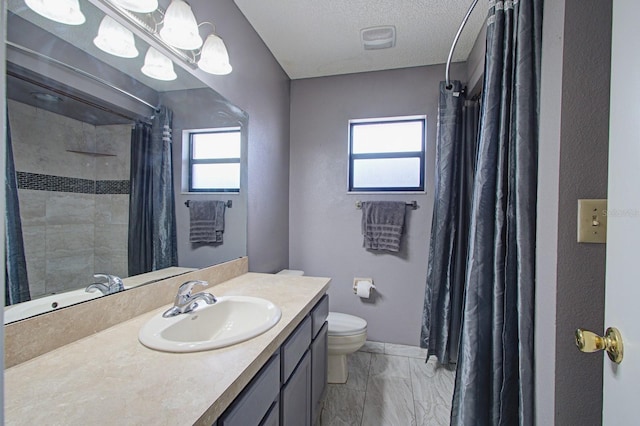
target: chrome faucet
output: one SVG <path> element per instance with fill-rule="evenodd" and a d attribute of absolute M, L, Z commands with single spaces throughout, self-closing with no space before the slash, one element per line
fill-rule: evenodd
<path fill-rule="evenodd" d="M 179 288 L 174 302 L 174 306 L 163 313 L 163 317 L 168 318 L 181 314 L 191 312 L 198 306 L 198 302 L 202 300 L 207 304 L 213 304 L 217 302 L 217 299 L 211 293 L 200 292 L 192 295 L 193 287 L 197 285 L 202 286 L 206 286 L 209 284 L 205 281 L 195 280 L 183 283 Z"/>
<path fill-rule="evenodd" d="M 92 292 L 96 290 L 101 291 L 104 295 L 116 293 L 124 290 L 123 280 L 117 276 L 113 275 L 103 274 L 94 274 L 93 278 L 97 280 L 101 280 L 104 282 L 97 282 L 90 285 L 86 287 L 85 292 Z"/>

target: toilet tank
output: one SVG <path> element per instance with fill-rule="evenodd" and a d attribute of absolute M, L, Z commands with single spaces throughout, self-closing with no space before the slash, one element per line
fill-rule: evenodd
<path fill-rule="evenodd" d="M 285 275 L 302 276 L 304 275 L 304 271 L 300 270 L 294 270 L 284 269 L 277 273 L 278 274 Z"/>

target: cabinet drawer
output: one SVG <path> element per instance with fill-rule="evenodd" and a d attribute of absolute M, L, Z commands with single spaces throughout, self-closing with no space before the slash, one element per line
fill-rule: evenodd
<path fill-rule="evenodd" d="M 317 336 L 325 322 L 328 316 L 329 310 L 329 298 L 326 294 L 316 305 L 313 309 L 311 313 L 312 325 L 312 335 L 314 339 Z"/>
<path fill-rule="evenodd" d="M 280 387 L 280 354 L 276 353 L 258 373 L 220 418 L 218 421 L 218 426 L 258 426 L 265 415 L 278 395 Z"/>
<path fill-rule="evenodd" d="M 308 348 L 311 342 L 311 319 L 308 315 L 281 347 L 281 380 L 282 384 L 286 383 L 292 373 Z"/>

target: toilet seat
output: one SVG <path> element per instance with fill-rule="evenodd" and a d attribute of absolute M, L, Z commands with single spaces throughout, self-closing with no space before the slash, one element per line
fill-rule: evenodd
<path fill-rule="evenodd" d="M 329 312 L 327 320 L 328 324 L 328 335 L 333 336 L 350 336 L 365 333 L 367 328 L 367 322 L 363 319 L 352 315 L 334 312 Z"/>

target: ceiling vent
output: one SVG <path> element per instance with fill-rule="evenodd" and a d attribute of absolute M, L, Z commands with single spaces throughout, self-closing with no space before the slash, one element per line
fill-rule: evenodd
<path fill-rule="evenodd" d="M 395 26 L 379 26 L 373 27 L 365 28 L 360 31 L 361 35 L 362 44 L 365 50 L 373 50 L 390 48 L 395 46 L 396 33 Z"/>

